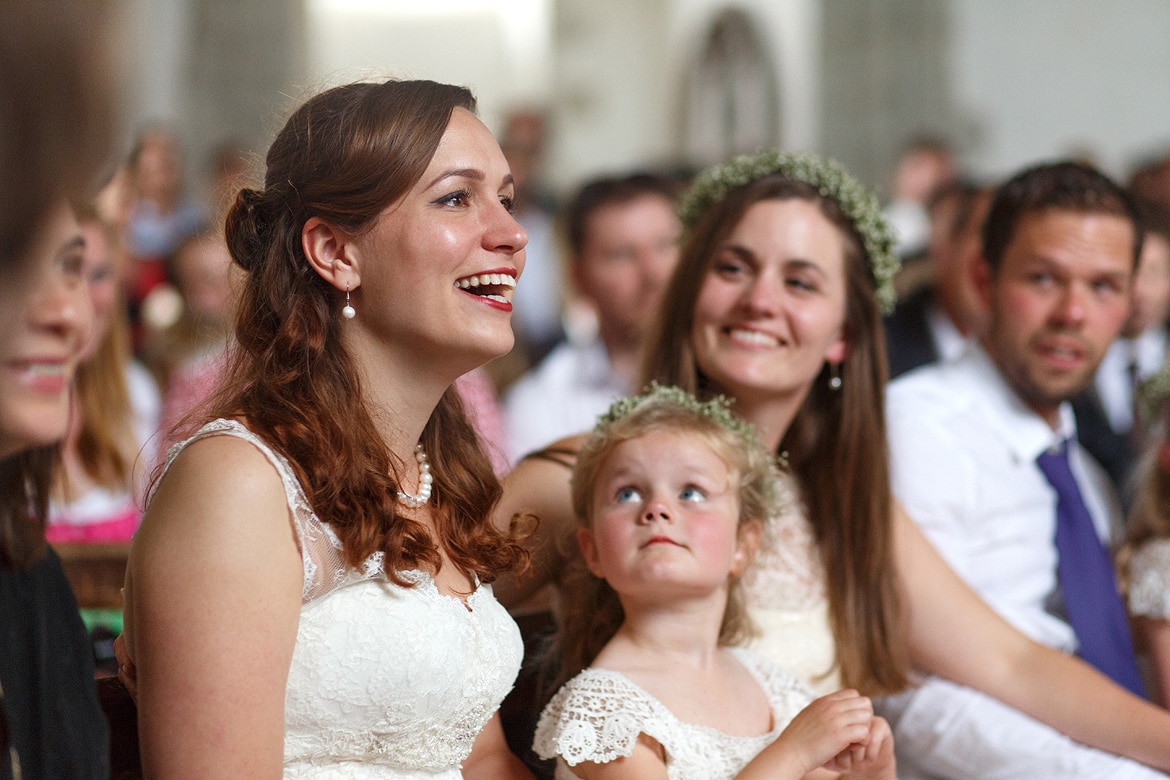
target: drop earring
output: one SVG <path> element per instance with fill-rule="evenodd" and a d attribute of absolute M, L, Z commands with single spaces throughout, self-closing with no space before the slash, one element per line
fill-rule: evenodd
<path fill-rule="evenodd" d="M 842 380 L 840 374 L 840 364 L 836 363 L 830 363 L 829 368 L 830 376 L 828 384 L 830 389 L 834 391 L 839 391 L 842 385 Z"/>
<path fill-rule="evenodd" d="M 349 287 L 347 283 L 346 292 L 346 302 L 341 311 L 342 316 L 347 319 L 352 319 L 356 316 L 356 312 L 350 303 L 350 296 Z"/>

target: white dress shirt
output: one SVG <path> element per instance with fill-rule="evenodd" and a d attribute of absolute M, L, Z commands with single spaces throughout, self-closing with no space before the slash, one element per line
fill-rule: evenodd
<path fill-rule="evenodd" d="M 1102 470 L 1076 445 L 1074 416 L 1066 403 L 1060 409 L 1057 431 L 1022 403 L 979 344 L 974 343 L 954 362 L 935 364 L 909 373 L 890 384 L 887 400 L 892 484 L 895 495 L 950 565 L 1003 617 L 1031 638 L 1069 652 L 1076 650 L 1075 634 L 1059 614 L 1055 545 L 1056 493 L 1034 461 L 1047 449 L 1069 439 L 1071 467 L 1100 534 L 1107 540 L 1120 514 Z M 1087 748 L 999 702 L 970 689 L 930 677 L 921 687 L 886 701 L 883 706 L 894 727 L 900 777 L 995 778 L 1150 778 L 1163 776 L 1127 760 Z"/>
<path fill-rule="evenodd" d="M 631 392 L 626 382 L 613 373 L 604 345 L 597 339 L 584 344 L 561 343 L 540 364 L 520 378 L 504 395 L 505 437 L 508 458 L 514 464 L 522 457 L 563 437 L 591 431 L 599 415 L 607 411 L 612 401 Z"/>
<path fill-rule="evenodd" d="M 963 353 L 967 346 L 968 339 L 962 335 L 949 316 L 935 301 L 930 303 L 926 310 L 926 318 L 931 337 L 940 361 L 946 361 L 955 359 Z"/>

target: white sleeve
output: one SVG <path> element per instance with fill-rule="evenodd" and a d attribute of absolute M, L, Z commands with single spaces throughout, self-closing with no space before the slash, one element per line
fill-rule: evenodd
<path fill-rule="evenodd" d="M 543 759 L 559 757 L 571 767 L 583 762 L 606 763 L 631 755 L 639 737 L 654 719 L 653 707 L 656 703 L 618 674 L 601 670 L 586 669 L 563 686 L 544 709 L 539 720 L 534 739 L 533 750 Z"/>

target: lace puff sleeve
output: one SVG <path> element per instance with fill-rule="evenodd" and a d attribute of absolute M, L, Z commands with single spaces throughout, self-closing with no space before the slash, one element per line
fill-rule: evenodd
<path fill-rule="evenodd" d="M 1144 545 L 1134 553 L 1130 563 L 1129 607 L 1132 614 L 1159 619 L 1170 620 L 1170 539 L 1157 539 Z"/>
<path fill-rule="evenodd" d="M 533 748 L 544 759 L 559 757 L 572 767 L 582 762 L 607 763 L 632 754 L 640 733 L 651 731 L 650 724 L 661 719 L 656 710 L 660 705 L 618 673 L 600 669 L 586 669 L 563 686 L 544 709 L 538 723 Z"/>

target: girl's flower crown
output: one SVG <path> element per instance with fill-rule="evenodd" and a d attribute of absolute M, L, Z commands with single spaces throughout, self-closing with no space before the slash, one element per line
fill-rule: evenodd
<path fill-rule="evenodd" d="M 771 475 L 765 487 L 766 493 L 764 498 L 769 510 L 769 517 L 778 517 L 787 507 L 789 498 L 781 488 L 781 478 L 777 458 L 768 451 L 761 441 L 758 430 L 752 424 L 731 413 L 731 400 L 721 394 L 706 401 L 699 401 L 694 395 L 676 386 L 664 386 L 655 381 L 650 383 L 640 395 L 620 398 L 612 403 L 607 412 L 600 416 L 593 430 L 595 435 L 604 435 L 608 427 L 632 413 L 649 406 L 672 406 L 681 407 L 701 415 L 729 430 L 744 442 L 746 446 L 759 453 Z"/>
<path fill-rule="evenodd" d="M 835 160 L 808 154 L 771 151 L 752 155 L 740 156 L 725 164 L 711 167 L 700 174 L 683 198 L 679 208 L 679 216 L 686 229 L 691 229 L 705 211 L 726 196 L 731 190 L 767 176 L 778 174 L 811 185 L 825 198 L 834 201 L 854 226 L 861 239 L 870 262 L 875 285 L 875 294 L 881 311 L 887 315 L 893 310 L 896 300 L 893 279 L 902 262 L 894 250 L 895 240 L 894 233 L 882 213 L 877 197 Z"/>
<path fill-rule="evenodd" d="M 664 386 L 653 380 L 641 395 L 622 397 L 613 402 L 607 412 L 599 416 L 593 431 L 601 432 L 610 425 L 647 404 L 664 405 L 676 405 L 698 413 L 713 420 L 745 440 L 753 447 L 763 447 L 755 427 L 730 411 L 731 400 L 721 394 L 704 402 L 699 400 L 692 394 L 676 386 Z"/>

